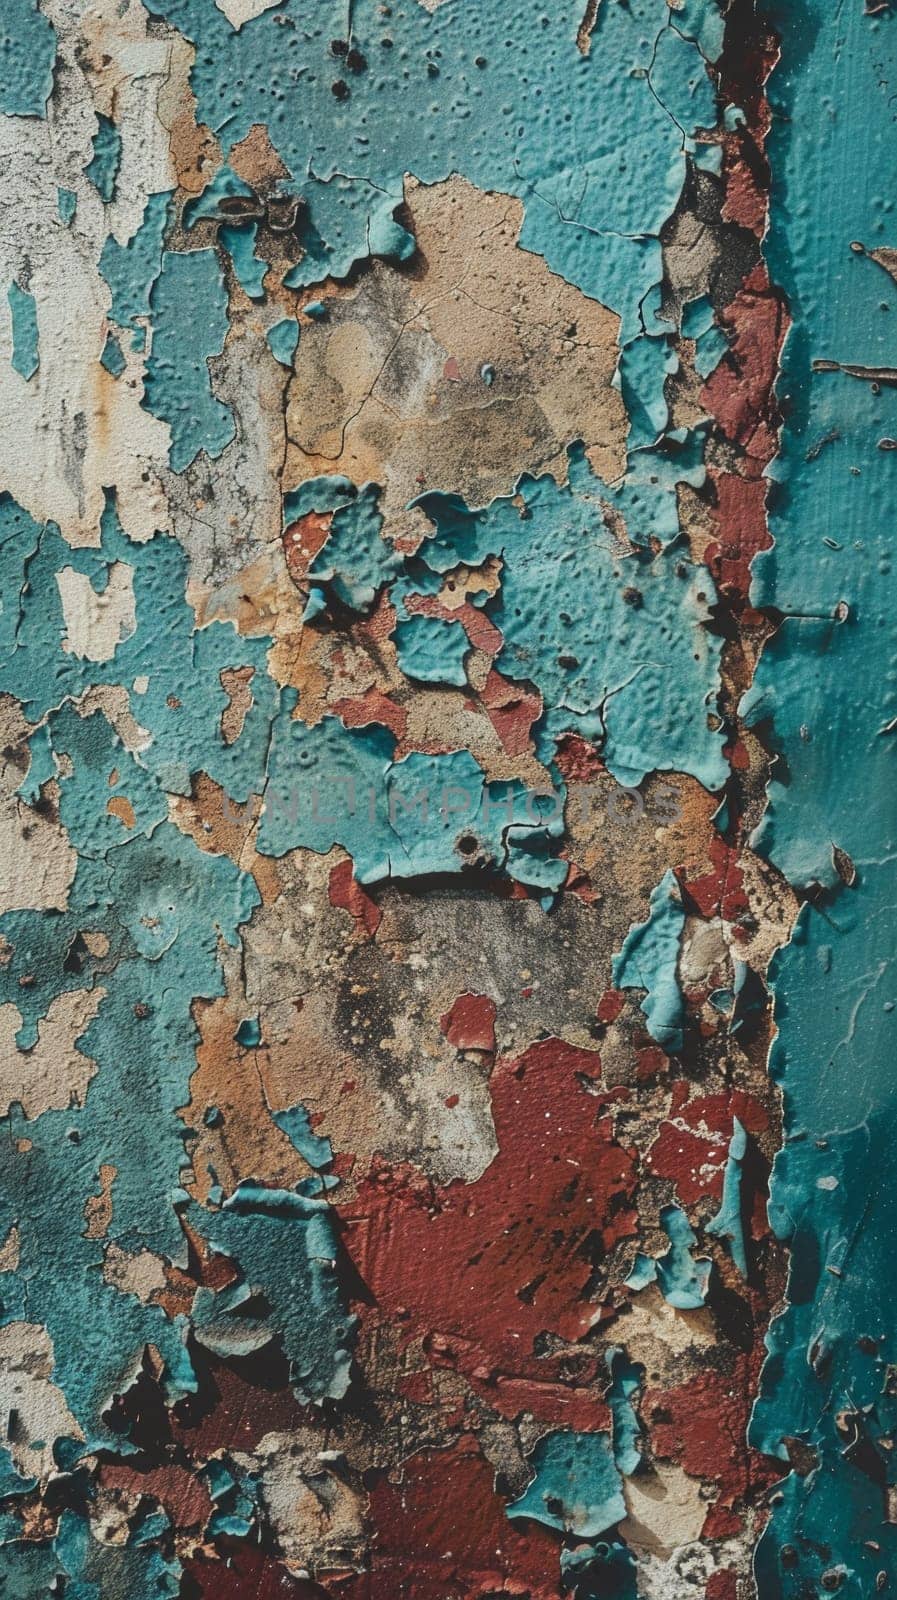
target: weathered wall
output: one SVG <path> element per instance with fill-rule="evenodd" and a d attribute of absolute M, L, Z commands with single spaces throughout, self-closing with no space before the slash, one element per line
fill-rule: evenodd
<path fill-rule="evenodd" d="M 810 0 L 767 14 L 714 0 L 542 1 L 373 0 L 6 0 L 0 24 L 0 508 L 2 717 L 0 1387 L 6 1409 L 0 1590 L 6 1596 L 483 1600 L 500 1596 L 733 1600 L 881 1590 L 892 1567 L 892 1319 L 879 1284 L 894 1235 L 891 1101 L 894 679 L 888 489 L 894 461 L 893 19 Z"/>

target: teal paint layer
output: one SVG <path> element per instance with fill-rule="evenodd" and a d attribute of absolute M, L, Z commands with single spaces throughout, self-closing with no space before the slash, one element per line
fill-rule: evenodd
<path fill-rule="evenodd" d="M 646 993 L 641 1005 L 651 1036 L 666 1050 L 675 1053 L 681 1050 L 684 1005 L 677 974 L 680 940 L 686 918 L 675 874 L 670 869 L 651 894 L 649 916 L 646 922 L 632 928 L 620 952 L 613 960 L 612 974 L 615 987 L 643 989 Z"/>
<path fill-rule="evenodd" d="M 464 687 L 467 681 L 463 661 L 470 647 L 466 634 L 460 623 L 417 614 L 397 623 L 395 637 L 399 667 L 405 675 L 419 682 L 438 683 Z"/>
<path fill-rule="evenodd" d="M 164 234 L 168 219 L 171 194 L 159 193 L 148 197 L 140 229 L 124 247 L 110 234 L 100 256 L 100 271 L 111 292 L 111 317 L 122 327 L 134 327 L 137 318 L 149 316 L 151 290 L 161 270 Z"/>
<path fill-rule="evenodd" d="M 251 223 L 240 226 L 224 226 L 219 231 L 219 240 L 230 255 L 238 282 L 245 293 L 251 300 L 262 300 L 264 296 L 264 278 L 268 268 L 267 262 L 256 255 L 255 250 L 258 233 L 258 223 Z"/>
<path fill-rule="evenodd" d="M 75 192 L 65 187 L 59 187 L 57 191 L 58 199 L 58 213 L 61 222 L 67 227 L 72 221 L 77 207 L 77 196 Z"/>
<path fill-rule="evenodd" d="M 293 359 L 299 340 L 299 325 L 293 318 L 283 318 L 268 329 L 266 335 L 270 349 L 276 360 L 285 367 L 291 368 Z"/>
<path fill-rule="evenodd" d="M 26 381 L 33 377 L 39 366 L 39 344 L 36 297 L 13 282 L 9 287 L 7 295 L 12 327 L 13 348 L 11 364 L 16 372 Z"/>
<path fill-rule="evenodd" d="M 658 1258 L 638 1253 L 632 1271 L 626 1281 L 627 1286 L 637 1291 L 656 1281 L 667 1303 L 680 1311 L 698 1310 L 705 1304 L 710 1283 L 711 1263 L 708 1258 L 693 1256 L 696 1236 L 685 1215 L 677 1206 L 666 1206 L 660 1212 L 660 1222 L 670 1241 L 669 1249 Z"/>
<path fill-rule="evenodd" d="M 770 14 L 783 46 L 772 82 L 772 209 L 767 251 L 772 279 L 786 291 L 794 323 L 783 354 L 779 391 L 787 411 L 769 507 L 775 548 L 757 563 L 756 599 L 777 606 L 787 618 L 764 653 L 747 709 L 776 755 L 760 846 L 795 885 L 812 889 L 790 944 L 775 961 L 772 976 L 778 1032 L 771 1065 L 785 1098 L 785 1144 L 773 1172 L 769 1217 L 792 1251 L 786 1310 L 774 1321 L 751 1435 L 756 1446 L 785 1460 L 789 1435 L 805 1442 L 817 1464 L 806 1476 L 786 1476 L 755 1559 L 760 1595 L 795 1600 L 825 1584 L 856 1600 L 897 1579 L 897 1532 L 885 1513 L 886 1487 L 896 1480 L 889 1436 L 896 1420 L 886 1378 L 897 1352 L 888 1284 L 897 1216 L 893 1149 L 896 980 L 892 912 L 897 898 L 897 822 L 895 795 L 897 657 L 892 620 L 897 599 L 892 544 L 895 457 L 878 443 L 897 434 L 897 391 L 814 365 L 815 361 L 893 367 L 896 296 L 893 280 L 864 251 L 897 244 L 890 179 L 897 156 L 892 99 L 897 53 L 894 16 L 806 0 L 798 7 L 772 6 Z"/>
<path fill-rule="evenodd" d="M 688 771 L 709 788 L 722 787 L 726 773 L 720 734 L 709 731 L 705 715 L 718 693 L 719 645 L 701 625 L 708 620 L 706 575 L 702 580 L 670 550 L 654 554 L 638 547 L 626 556 L 616 551 L 601 512 L 602 487 L 574 452 L 568 488 L 559 488 L 552 478 L 522 479 L 517 488 L 521 506 L 504 497 L 481 511 L 469 510 L 457 496 L 429 493 L 419 502 L 434 525 L 434 536 L 419 553 L 432 569 L 443 572 L 461 561 L 476 565 L 491 555 L 503 558 L 502 588 L 488 609 L 505 640 L 496 665 L 507 678 L 534 683 L 547 706 L 546 730 L 552 737 L 568 729 L 602 741 L 605 763 L 621 784 L 636 785 L 652 770 Z M 645 499 L 666 500 L 667 488 L 663 483 L 643 486 Z M 628 495 L 623 494 L 619 506 L 626 517 Z"/>
<path fill-rule="evenodd" d="M 114 197 L 116 181 L 121 159 L 122 142 L 120 133 L 112 119 L 101 114 L 98 117 L 98 127 L 93 139 L 93 157 L 84 172 L 96 189 L 104 203 L 109 203 Z"/>
<path fill-rule="evenodd" d="M 574 49 L 583 7 L 568 0 L 548 16 L 540 0 L 523 0 L 511 31 L 500 7 L 478 6 L 467 19 L 461 49 L 452 6 L 429 13 L 415 0 L 399 0 L 385 20 L 373 0 L 352 8 L 352 39 L 369 62 L 341 108 L 333 99 L 332 20 L 311 0 L 291 0 L 288 27 L 278 26 L 276 12 L 264 14 L 237 31 L 204 0 L 153 0 L 150 7 L 200 45 L 191 81 L 198 98 L 197 116 L 217 133 L 226 155 L 261 119 L 286 164 L 298 176 L 307 172 L 309 151 L 314 151 L 313 171 L 301 184 L 307 205 L 303 263 L 288 281 L 294 286 L 348 273 L 353 260 L 384 246 L 406 248 L 389 225 L 404 171 L 430 183 L 459 171 L 476 184 L 521 196 L 528 209 L 521 243 L 544 255 L 553 269 L 623 314 L 627 340 L 641 332 L 640 303 L 661 277 L 659 232 L 676 205 L 685 172 L 684 138 L 715 119 L 698 42 L 675 33 L 650 0 L 599 8 L 592 52 L 628 64 L 628 70 L 605 74 Z M 579 134 L 583 126 L 591 130 L 586 150 Z M 632 139 L 620 140 L 620 128 L 632 129 Z"/>
<path fill-rule="evenodd" d="M 536 1445 L 532 1458 L 535 1477 L 522 1495 L 507 1508 L 512 1519 L 531 1518 L 550 1527 L 587 1538 L 597 1538 L 626 1516 L 620 1478 L 608 1434 L 602 1432 L 588 1433 L 557 1432 L 546 1435 Z"/>
<path fill-rule="evenodd" d="M 724 1175 L 722 1200 L 718 1214 L 706 1224 L 705 1232 L 726 1239 L 734 1262 L 743 1277 L 747 1277 L 748 1269 L 744 1225 L 742 1213 L 742 1166 L 747 1150 L 747 1133 L 738 1119 L 734 1117 L 732 1135 Z"/>
<path fill-rule="evenodd" d="M 228 330 L 226 291 L 215 251 L 208 249 L 188 253 L 164 252 L 159 274 L 152 288 L 153 343 L 147 366 L 144 403 L 149 411 L 170 424 L 172 437 L 170 456 L 172 471 L 183 471 L 202 449 L 212 458 L 219 456 L 235 435 L 235 424 L 230 408 L 212 393 L 208 357 L 221 353 Z M 203 317 L 195 315 L 198 306 L 203 308 Z"/>
<path fill-rule="evenodd" d="M 5 0 L 0 25 L 0 114 L 43 118 L 46 113 L 46 105 L 53 88 L 53 73 L 56 56 L 56 36 L 53 27 L 39 9 L 37 0 Z"/>

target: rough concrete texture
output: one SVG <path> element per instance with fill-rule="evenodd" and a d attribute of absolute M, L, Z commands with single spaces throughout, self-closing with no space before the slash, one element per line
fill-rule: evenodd
<path fill-rule="evenodd" d="M 863 1600 L 897 1578 L 897 1347 L 886 1282 L 895 1233 L 893 972 L 895 688 L 891 537 L 897 408 L 893 111 L 897 21 L 883 2 L 543 0 L 5 0 L 0 25 L 0 1107 L 5 1123 L 0 1171 L 0 1595 L 11 1600 L 395 1600 L 800 1600 L 828 1591 Z"/>

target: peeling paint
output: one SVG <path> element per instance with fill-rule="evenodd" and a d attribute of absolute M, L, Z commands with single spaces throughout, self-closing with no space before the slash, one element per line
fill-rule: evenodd
<path fill-rule="evenodd" d="M 0 1180 L 0 1365 L 8 1408 L 0 1477 L 0 1590 L 11 1596 L 294 1596 L 294 1600 L 731 1599 L 881 1591 L 891 1568 L 891 1353 L 877 1276 L 891 1233 L 887 1072 L 891 734 L 887 499 L 897 427 L 889 330 L 896 244 L 883 169 L 891 41 L 887 10 L 758 12 L 705 0 L 459 6 L 421 0 L 329 10 L 310 0 L 9 0 L 0 27 L 0 269 L 8 315 L 0 319 L 0 1082 L 6 1155 Z"/>

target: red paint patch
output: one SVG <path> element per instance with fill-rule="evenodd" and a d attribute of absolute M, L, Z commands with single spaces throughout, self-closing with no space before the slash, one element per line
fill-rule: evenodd
<path fill-rule="evenodd" d="M 332 523 L 332 513 L 309 512 L 288 526 L 283 533 L 282 540 L 287 567 L 291 577 L 297 582 L 302 582 L 306 579 L 309 566 L 327 541 Z"/>
<path fill-rule="evenodd" d="M 679 1199 L 687 1206 L 707 1195 L 721 1199 L 723 1177 L 735 1117 L 739 1120 L 749 1133 L 756 1135 L 768 1127 L 768 1114 L 756 1099 L 740 1090 L 688 1099 L 690 1084 L 679 1079 L 673 1087 L 673 1101 L 668 1119 L 661 1124 L 659 1134 L 648 1155 L 648 1165 L 653 1172 L 674 1182 Z"/>
<path fill-rule="evenodd" d="M 414 1169 L 375 1164 L 355 1200 L 342 1206 L 347 1247 L 381 1314 L 404 1324 L 408 1338 L 438 1336 L 447 1342 L 460 1368 L 551 1383 L 557 1381 L 556 1360 L 535 1355 L 537 1342 L 546 1331 L 572 1341 L 582 1337 L 599 1317 L 599 1307 L 588 1295 L 605 1257 L 619 1239 L 632 1236 L 636 1220 L 631 1205 L 636 1159 L 616 1142 L 607 1108 L 628 1093 L 620 1089 L 595 1095 L 580 1080 L 595 1087 L 600 1069 L 597 1054 L 552 1039 L 533 1045 L 519 1059 L 501 1059 L 490 1081 L 498 1154 L 476 1183 L 455 1182 L 439 1190 Z"/>
<path fill-rule="evenodd" d="M 556 763 L 566 783 L 586 783 L 595 781 L 606 769 L 602 760 L 595 747 L 578 735 L 569 734 L 562 738 L 558 743 L 556 755 Z"/>
<path fill-rule="evenodd" d="M 493 669 L 489 672 L 482 694 L 483 704 L 506 753 L 515 756 L 531 753 L 533 748 L 531 732 L 534 723 L 543 711 L 541 697 L 512 682 Z"/>
<path fill-rule="evenodd" d="M 596 1011 L 597 1020 L 604 1025 L 612 1024 L 621 1014 L 625 1006 L 625 993 L 610 988 L 602 996 Z"/>
<path fill-rule="evenodd" d="M 337 864 L 330 873 L 328 892 L 330 903 L 334 906 L 349 912 L 371 937 L 376 933 L 381 921 L 381 912 L 378 905 L 354 879 L 352 860 L 347 860 Z"/>
<path fill-rule="evenodd" d="M 767 528 L 766 507 L 766 480 L 761 478 L 747 478 L 728 473 L 712 474 L 716 487 L 718 502 L 715 518 L 719 529 L 718 538 L 707 547 L 706 559 L 708 567 L 718 585 L 739 595 L 747 595 L 750 583 L 750 565 L 757 553 L 771 547 L 772 540 Z"/>
<path fill-rule="evenodd" d="M 716 1484 L 720 1495 L 709 1509 L 703 1537 L 713 1537 L 738 1531 L 738 1525 L 729 1526 L 731 1510 L 749 1493 L 753 1499 L 762 1488 L 781 1476 L 781 1465 L 748 1452 L 744 1443 L 759 1368 L 764 1354 L 762 1345 L 749 1353 L 736 1354 L 728 1374 L 706 1370 L 685 1384 L 669 1390 L 648 1390 L 643 1398 L 642 1415 L 649 1419 L 652 1452 L 660 1458 L 677 1462 L 690 1476 Z"/>
<path fill-rule="evenodd" d="M 728 439 L 743 446 L 747 457 L 746 467 L 759 473 L 775 453 L 777 416 L 774 393 L 780 351 L 788 319 L 780 296 L 771 289 L 764 264 L 758 263 L 722 315 L 730 339 L 730 351 L 706 381 L 702 396 Z"/>
<path fill-rule="evenodd" d="M 705 1588 L 705 1600 L 737 1600 L 737 1577 L 734 1569 L 721 1569 L 710 1575 Z"/>
<path fill-rule="evenodd" d="M 372 687 L 359 697 L 342 699 L 333 703 L 331 708 L 347 727 L 360 727 L 376 724 L 386 726 L 400 741 L 404 736 L 407 724 L 407 711 L 395 703 L 380 689 Z"/>
<path fill-rule="evenodd" d="M 636 1079 L 638 1083 L 649 1082 L 668 1071 L 670 1066 L 670 1059 L 663 1050 L 655 1044 L 639 1048 L 636 1052 Z"/>
<path fill-rule="evenodd" d="M 729 922 L 735 921 L 749 909 L 747 897 L 743 889 L 744 876 L 739 864 L 739 853 L 715 834 L 710 845 L 709 853 L 714 871 L 695 879 L 681 878 L 683 886 L 703 917 L 720 917 Z"/>
<path fill-rule="evenodd" d="M 495 1049 L 495 1028 L 496 1008 L 492 998 L 482 995 L 462 994 L 455 1001 L 450 1011 L 441 1018 L 440 1026 L 448 1041 L 458 1050 L 477 1050 L 493 1053 Z"/>
<path fill-rule="evenodd" d="M 383 1478 L 370 1492 L 370 1524 L 376 1531 L 372 1541 L 370 1574 L 359 1575 L 340 1593 L 353 1600 L 456 1600 L 485 1600 L 499 1595 L 531 1600 L 558 1600 L 558 1540 L 550 1531 L 533 1522 L 518 1526 L 506 1516 L 506 1502 L 495 1492 L 493 1467 L 484 1459 L 473 1436 L 464 1435 L 448 1449 L 421 1452 L 405 1462 L 398 1484 Z"/>
<path fill-rule="evenodd" d="M 200 1600 L 275 1600 L 326 1600 L 328 1591 L 313 1583 L 294 1578 L 287 1572 L 280 1561 L 248 1543 L 230 1545 L 225 1559 L 213 1560 L 196 1559 L 186 1564 L 185 1570 L 195 1586 L 191 1591 Z M 335 1595 L 344 1591 L 334 1590 Z"/>
<path fill-rule="evenodd" d="M 99 1471 L 99 1482 L 104 1488 L 122 1490 L 131 1495 L 146 1495 L 158 1500 L 177 1529 L 204 1528 L 212 1509 L 212 1504 L 206 1484 L 195 1472 L 186 1466 L 172 1465 L 141 1471 L 131 1466 L 114 1462 L 101 1463 Z"/>

